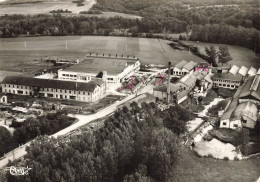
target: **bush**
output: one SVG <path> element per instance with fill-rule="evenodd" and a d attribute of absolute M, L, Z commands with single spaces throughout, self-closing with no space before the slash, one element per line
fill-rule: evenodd
<path fill-rule="evenodd" d="M 210 158 L 214 158 L 212 154 L 208 154 L 207 157 Z"/>
<path fill-rule="evenodd" d="M 235 161 L 239 161 L 239 159 L 236 155 L 234 158 Z"/>
<path fill-rule="evenodd" d="M 227 161 L 230 159 L 228 157 L 224 157 L 224 160 Z"/>

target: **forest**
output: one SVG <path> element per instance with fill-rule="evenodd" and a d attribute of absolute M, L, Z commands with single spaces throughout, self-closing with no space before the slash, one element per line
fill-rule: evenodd
<path fill-rule="evenodd" d="M 98 181 L 115 182 L 123 181 L 126 182 L 135 182 L 139 181 L 146 182 L 152 182 L 171 181 L 174 177 L 174 168 L 182 149 L 182 137 L 186 130 L 186 122 L 195 116 L 178 106 L 174 106 L 161 112 L 154 103 L 142 103 L 140 107 L 136 102 L 132 102 L 130 108 L 124 107 L 108 118 L 104 122 L 104 126 L 96 130 L 85 130 L 80 134 L 56 139 L 43 136 L 36 139 L 27 149 L 27 154 L 25 157 L 25 163 L 33 169 L 27 176 L 13 176 L 8 173 L 6 177 L 8 182 L 36 182 L 61 182 L 59 181 L 68 182 L 94 182 Z"/>

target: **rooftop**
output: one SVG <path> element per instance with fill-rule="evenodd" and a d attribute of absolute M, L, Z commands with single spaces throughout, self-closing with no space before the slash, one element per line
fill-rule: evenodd
<path fill-rule="evenodd" d="M 241 76 L 246 76 L 249 69 L 247 67 L 243 66 L 242 66 L 239 71 L 239 74 L 243 75 Z"/>
<path fill-rule="evenodd" d="M 247 118 L 248 117 L 253 120 L 256 121 L 257 119 L 257 107 L 253 102 L 247 101 L 249 102 L 245 102 L 238 105 L 235 110 L 233 114 L 234 117 L 237 118 L 241 118 L 244 112 L 248 113 L 247 114 Z"/>
<path fill-rule="evenodd" d="M 70 90 L 83 91 L 92 92 L 95 90 L 96 86 L 100 86 L 103 82 L 103 81 L 99 79 L 95 79 L 91 81 L 86 83 L 84 82 L 63 81 L 61 80 L 43 79 L 28 77 L 9 76 L 5 77 L 2 83 L 5 84 L 10 84 L 28 86 L 44 88 L 48 88 L 61 89 Z"/>
<path fill-rule="evenodd" d="M 260 75 L 255 75 L 257 76 L 251 77 L 249 78 L 245 84 L 242 91 L 240 95 L 240 98 L 245 97 L 252 96 L 257 99 L 260 100 Z"/>
<path fill-rule="evenodd" d="M 233 65 L 231 69 L 228 71 L 234 75 L 236 75 L 239 70 L 239 69 L 240 68 L 235 65 Z"/>
<path fill-rule="evenodd" d="M 184 68 L 190 71 L 191 70 L 196 66 L 196 63 L 192 61 L 190 61 L 190 62 L 183 66 L 183 68 Z"/>
<path fill-rule="evenodd" d="M 233 73 L 215 73 L 212 78 L 213 79 L 217 79 L 228 80 L 237 81 L 241 81 L 242 79 L 242 75 L 239 74 L 235 75 L 231 74 Z"/>
<path fill-rule="evenodd" d="M 251 67 L 248 72 L 249 75 L 252 76 L 256 75 L 257 70 L 253 67 Z"/>
<path fill-rule="evenodd" d="M 68 71 L 81 72 L 92 73 L 97 74 L 102 71 L 107 71 L 107 73 L 112 75 L 117 74 L 118 74 L 124 71 L 124 69 L 131 65 L 135 64 L 138 60 L 137 59 L 133 59 L 122 57 L 113 57 L 103 56 L 105 57 L 99 56 L 87 56 L 82 62 L 76 65 L 74 65 L 63 70 Z"/>
<path fill-rule="evenodd" d="M 184 65 L 188 64 L 186 63 L 188 62 L 184 60 L 175 65 L 175 67 L 180 68 L 178 69 L 182 69 Z"/>

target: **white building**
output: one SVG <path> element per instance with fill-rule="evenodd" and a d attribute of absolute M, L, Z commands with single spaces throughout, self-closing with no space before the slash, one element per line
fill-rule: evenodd
<path fill-rule="evenodd" d="M 184 60 L 175 65 L 172 69 L 173 70 L 172 75 L 178 77 L 183 75 L 183 74 L 182 70 L 183 66 L 187 64 L 187 61 Z"/>
<path fill-rule="evenodd" d="M 86 83 L 69 81 L 41 79 L 28 77 L 8 76 L 3 79 L 2 85 L 2 93 L 9 93 L 19 95 L 29 95 L 39 97 L 45 97 L 57 99 L 72 100 L 86 102 L 94 102 L 100 99 L 105 96 L 106 90 L 106 86 L 105 82 L 101 79 L 93 79 L 89 82 Z"/>
<path fill-rule="evenodd" d="M 97 77 L 101 78 L 108 84 L 117 84 L 123 82 L 124 78 L 131 75 L 132 74 L 140 69 L 140 63 L 138 59 L 134 57 L 130 58 L 131 57 L 116 56 L 98 55 L 88 54 L 84 60 L 80 63 L 76 65 L 73 65 L 70 67 L 62 70 L 62 69 L 58 71 L 58 79 L 63 80 L 71 80 L 83 82 L 88 82 Z"/>
<path fill-rule="evenodd" d="M 239 74 L 233 75 L 233 73 L 215 73 L 212 78 L 213 82 L 213 87 L 219 87 L 231 89 L 235 89 L 239 87 L 241 83 L 242 79 L 242 75 Z"/>

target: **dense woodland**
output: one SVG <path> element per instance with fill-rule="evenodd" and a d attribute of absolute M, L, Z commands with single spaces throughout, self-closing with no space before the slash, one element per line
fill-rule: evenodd
<path fill-rule="evenodd" d="M 105 120 L 103 127 L 93 131 L 84 131 L 80 135 L 76 135 L 65 138 L 51 139 L 44 137 L 38 138 L 30 147 L 26 149 L 28 153 L 25 157 L 26 165 L 30 166 L 33 170 L 30 171 L 28 176 L 12 176 L 7 172 L 7 178 L 9 182 L 23 181 L 30 182 L 57 182 L 65 181 L 68 182 L 94 182 L 98 181 L 115 182 L 119 181 L 132 182 L 172 181 L 174 175 L 174 168 L 182 149 L 181 144 L 181 137 L 186 130 L 186 122 L 193 117 L 192 114 L 176 106 L 164 111 L 159 111 L 154 103 L 142 103 L 140 108 L 135 102 L 130 105 L 131 109 L 124 107 L 112 116 Z"/>

